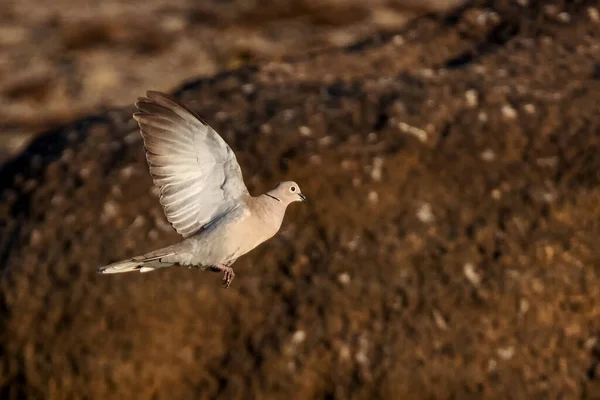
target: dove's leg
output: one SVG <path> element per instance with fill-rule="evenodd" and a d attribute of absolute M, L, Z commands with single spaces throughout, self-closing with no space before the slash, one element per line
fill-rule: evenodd
<path fill-rule="evenodd" d="M 233 280 L 235 276 L 235 274 L 232 267 L 225 265 L 218 265 L 216 266 L 212 266 L 209 268 L 211 271 L 218 272 L 224 272 L 223 280 L 222 281 L 225 288 L 228 288 Z"/>

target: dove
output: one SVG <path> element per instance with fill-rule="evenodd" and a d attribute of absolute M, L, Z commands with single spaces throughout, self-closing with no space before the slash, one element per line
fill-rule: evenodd
<path fill-rule="evenodd" d="M 130 259 L 117 262 L 98 268 L 97 273 L 110 274 L 138 271 L 144 273 L 171 266 L 181 266 L 223 273 L 223 285 L 228 289 L 235 276 L 232 264 L 240 257 L 274 236 L 280 229 L 287 207 L 293 202 L 306 202 L 306 198 L 301 192 L 298 184 L 292 181 L 281 182 L 271 190 L 256 197 L 251 195 L 244 183 L 241 169 L 234 153 L 221 136 L 190 109 L 170 96 L 156 91 L 148 91 L 145 97 L 140 97 L 135 104 L 138 111 L 132 115 L 137 122 L 143 139 L 147 162 L 154 184 L 158 187 L 160 201 L 167 219 L 172 226 L 183 238 L 180 242 Z"/>

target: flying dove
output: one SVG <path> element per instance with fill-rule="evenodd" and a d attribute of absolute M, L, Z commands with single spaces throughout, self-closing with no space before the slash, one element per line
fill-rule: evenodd
<path fill-rule="evenodd" d="M 138 123 L 143 140 L 150 172 L 155 185 L 159 188 L 160 198 L 167 220 L 184 239 L 179 243 L 136 257 L 98 268 L 97 273 L 107 274 L 137 271 L 144 273 L 171 266 L 184 266 L 224 273 L 223 285 L 228 288 L 235 276 L 231 265 L 240 257 L 275 235 L 280 228 L 287 206 L 296 201 L 307 201 L 297 184 L 291 181 L 279 183 L 273 190 L 256 197 L 250 195 L 244 183 L 241 169 L 233 152 L 220 135 L 188 108 L 174 99 L 160 92 L 148 91 L 145 97 L 140 97 L 136 103 L 137 111 L 133 116 Z"/>

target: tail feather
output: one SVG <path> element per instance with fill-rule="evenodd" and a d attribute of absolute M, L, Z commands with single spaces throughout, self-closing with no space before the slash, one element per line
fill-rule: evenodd
<path fill-rule="evenodd" d="M 98 268 L 97 272 L 103 274 L 109 274 L 129 272 L 134 271 L 140 269 L 141 264 L 144 264 L 139 261 L 129 260 L 124 260 L 126 261 L 121 261 L 114 263 Z"/>
<path fill-rule="evenodd" d="M 158 268 L 167 267 L 173 265 L 173 263 L 165 262 L 162 259 L 176 253 L 165 253 L 158 255 L 153 254 L 149 256 L 145 256 L 135 257 L 131 259 L 117 262 L 98 268 L 96 273 L 105 274 L 112 274 L 136 271 L 143 273 L 152 271 Z"/>

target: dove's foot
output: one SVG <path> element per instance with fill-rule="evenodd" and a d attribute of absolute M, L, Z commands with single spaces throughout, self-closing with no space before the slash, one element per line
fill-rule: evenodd
<path fill-rule="evenodd" d="M 224 272 L 224 276 L 222 281 L 225 288 L 228 288 L 233 280 L 235 276 L 235 274 L 232 268 L 227 266 Z"/>
<path fill-rule="evenodd" d="M 220 271 L 224 272 L 223 280 L 222 280 L 224 288 L 228 288 L 233 280 L 235 276 L 235 274 L 232 267 L 224 265 L 217 265 L 219 266 L 214 266 L 209 269 L 216 272 L 220 272 Z"/>

